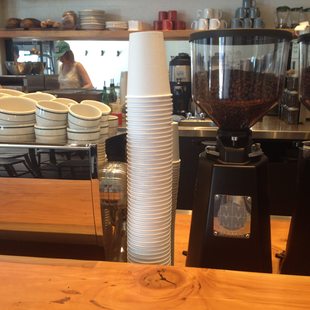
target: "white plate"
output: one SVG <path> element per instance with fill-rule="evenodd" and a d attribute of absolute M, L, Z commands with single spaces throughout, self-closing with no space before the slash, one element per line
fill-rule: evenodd
<path fill-rule="evenodd" d="M 102 26 L 96 25 L 84 25 L 80 27 L 80 29 L 84 29 L 86 30 L 90 29 L 97 30 L 101 30 L 105 29 L 105 27 L 103 24 Z"/>

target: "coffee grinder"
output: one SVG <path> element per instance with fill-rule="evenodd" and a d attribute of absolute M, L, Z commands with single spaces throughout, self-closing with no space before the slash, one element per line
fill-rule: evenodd
<path fill-rule="evenodd" d="M 169 64 L 169 71 L 170 87 L 172 95 L 173 105 L 173 114 L 186 116 L 187 112 L 189 112 L 190 107 L 191 95 L 191 69 L 190 67 L 191 63 L 190 56 L 185 53 L 179 53 L 178 55 L 172 58 Z"/>
<path fill-rule="evenodd" d="M 270 109 L 275 105 L 283 90 L 289 50 L 289 44 L 292 37 L 291 33 L 283 30 L 231 29 L 233 30 L 215 30 L 194 33 L 190 37 L 192 56 L 192 85 L 193 99 L 219 127 L 215 145 L 208 145 L 204 152 L 200 154 L 195 193 L 187 261 L 187 266 L 263 272 L 272 272 L 268 194 L 267 158 L 263 153 L 259 144 L 252 143 L 251 127 Z"/>
<path fill-rule="evenodd" d="M 310 141 L 305 141 L 299 150 L 297 182 L 297 199 L 295 207 L 293 211 L 286 249 L 283 260 L 280 266 L 280 272 L 285 274 L 310 275 L 310 248 L 309 244 L 310 236 L 310 227 L 309 223 L 310 213 L 309 197 L 310 171 Z M 301 103 L 310 111 L 310 33 L 299 36 L 300 53 L 299 84 L 299 94 Z"/>

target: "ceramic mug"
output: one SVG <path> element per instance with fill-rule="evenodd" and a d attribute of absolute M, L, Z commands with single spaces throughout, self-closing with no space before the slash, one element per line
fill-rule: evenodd
<path fill-rule="evenodd" d="M 159 11 L 158 14 L 158 20 L 161 21 L 165 19 L 168 19 L 168 12 L 166 11 Z"/>
<path fill-rule="evenodd" d="M 253 19 L 254 19 L 260 16 L 260 12 L 259 8 L 253 7 L 252 6 L 249 10 L 249 17 Z"/>
<path fill-rule="evenodd" d="M 217 18 L 215 19 L 221 19 L 223 15 L 223 11 L 221 9 L 215 8 L 206 8 L 203 10 L 198 10 L 196 15 L 207 19 Z"/>
<path fill-rule="evenodd" d="M 243 7 L 240 7 L 236 9 L 235 14 L 235 18 L 246 18 L 248 15 L 248 9 L 247 9 Z"/>
<path fill-rule="evenodd" d="M 195 20 L 193 21 L 191 25 L 191 28 L 197 30 L 205 30 L 209 29 L 209 25 L 208 20 L 204 18 L 199 18 L 201 19 Z"/>
<path fill-rule="evenodd" d="M 172 10 L 168 11 L 168 14 L 167 19 L 169 19 L 173 21 L 176 21 L 177 19 L 177 11 L 175 10 Z"/>
<path fill-rule="evenodd" d="M 186 29 L 186 22 L 181 20 L 178 20 L 174 22 L 174 29 L 178 30 L 182 30 Z"/>
<path fill-rule="evenodd" d="M 165 31 L 172 30 L 173 28 L 173 21 L 168 19 L 164 19 L 163 21 L 162 19 L 162 30 Z"/>
<path fill-rule="evenodd" d="M 264 26 L 264 22 L 262 18 L 258 17 L 254 19 L 253 22 L 253 28 L 264 28 L 265 24 Z"/>
<path fill-rule="evenodd" d="M 241 19 L 239 18 L 232 18 L 231 21 L 231 28 L 241 28 L 243 27 L 243 23 Z"/>
<path fill-rule="evenodd" d="M 143 26 L 142 28 L 142 21 L 136 20 L 129 20 L 128 23 L 128 30 L 131 31 L 137 31 L 142 30 Z"/>
<path fill-rule="evenodd" d="M 209 28 L 210 30 L 219 29 L 221 26 L 221 22 L 220 20 L 216 18 L 213 18 L 209 20 Z"/>
<path fill-rule="evenodd" d="M 243 21 L 243 28 L 252 28 L 252 20 L 249 18 L 244 18 Z"/>
<path fill-rule="evenodd" d="M 228 27 L 228 24 L 226 20 L 222 19 L 220 21 L 220 28 L 223 29 Z"/>
<path fill-rule="evenodd" d="M 256 7 L 256 0 L 243 0 L 243 7 L 246 8 Z"/>
<path fill-rule="evenodd" d="M 153 21 L 153 29 L 156 30 L 162 30 L 162 21 L 160 20 L 155 20 L 157 21 Z"/>

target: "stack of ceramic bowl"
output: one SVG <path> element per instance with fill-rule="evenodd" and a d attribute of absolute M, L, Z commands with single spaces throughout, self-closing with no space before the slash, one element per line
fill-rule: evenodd
<path fill-rule="evenodd" d="M 38 92 L 35 92 L 31 93 L 27 93 L 22 96 L 28 98 L 38 101 L 43 100 L 52 100 L 56 98 L 54 95 L 48 93 Z"/>
<path fill-rule="evenodd" d="M 68 106 L 69 107 L 74 104 L 78 104 L 78 102 L 72 99 L 68 98 L 57 97 L 57 98 L 52 99 L 52 101 L 56 101 L 56 102 L 64 104 Z"/>
<path fill-rule="evenodd" d="M 142 32 L 130 34 L 129 45 L 128 83 L 127 98 L 127 151 L 128 173 L 128 261 L 136 263 L 158 264 L 171 265 L 171 222 L 172 200 L 172 101 L 169 84 L 165 47 L 162 32 L 151 32 Z"/>
<path fill-rule="evenodd" d="M 21 96 L 25 94 L 24 92 L 12 89 L 0 88 L 0 94 L 14 96 Z"/>
<path fill-rule="evenodd" d="M 69 107 L 68 121 L 67 134 L 69 144 L 76 144 L 80 145 L 89 144 L 98 144 L 100 137 L 100 125 L 102 114 L 102 112 L 96 107 L 84 104 L 76 104 Z"/>
<path fill-rule="evenodd" d="M 174 122 L 172 123 L 173 135 L 173 150 L 172 155 L 173 153 L 172 160 L 172 201 L 171 224 L 171 250 L 172 248 L 171 255 L 172 265 L 174 265 L 174 257 L 175 229 L 175 224 L 177 204 L 179 184 L 180 170 L 180 166 L 181 162 L 179 152 L 179 142 L 178 123 Z"/>
<path fill-rule="evenodd" d="M 111 108 L 107 105 L 99 101 L 93 100 L 83 100 L 80 104 L 89 105 L 98 108 L 101 112 L 102 113 L 99 126 L 100 126 L 100 135 L 99 140 L 97 146 L 98 170 L 102 169 L 107 159 L 105 142 L 108 137 L 109 137 L 108 132 L 109 134 L 109 115 L 111 112 Z"/>
<path fill-rule="evenodd" d="M 18 96 L 8 95 L 10 96 L 2 96 L 0 99 L 0 142 L 7 143 L 26 143 L 33 142 L 35 138 L 34 129 L 35 117 L 36 101 Z"/>
<path fill-rule="evenodd" d="M 91 30 L 100 30 L 105 28 L 105 11 L 103 10 L 88 9 L 80 11 L 79 10 L 80 29 Z"/>
<path fill-rule="evenodd" d="M 124 21 L 107 21 L 106 24 L 106 29 L 111 30 L 127 30 L 128 28 L 128 22 Z"/>
<path fill-rule="evenodd" d="M 67 138 L 66 132 L 68 112 L 68 107 L 61 103 L 55 101 L 47 100 L 39 100 L 36 104 L 36 117 L 35 134 L 37 143 L 48 144 L 66 144 Z"/>
<path fill-rule="evenodd" d="M 115 136 L 117 134 L 118 130 L 118 121 L 119 121 L 117 116 L 113 115 L 109 115 L 108 121 L 109 125 L 108 133 L 109 137 Z"/>

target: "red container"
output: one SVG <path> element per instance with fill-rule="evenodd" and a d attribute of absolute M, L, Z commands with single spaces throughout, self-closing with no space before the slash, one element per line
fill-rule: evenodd
<path fill-rule="evenodd" d="M 162 21 L 162 30 L 164 31 L 168 31 L 173 29 L 173 21 L 169 19 L 166 19 Z"/>
<path fill-rule="evenodd" d="M 165 19 L 168 19 L 168 12 L 166 11 L 159 11 L 158 14 L 158 20 L 161 21 Z"/>

